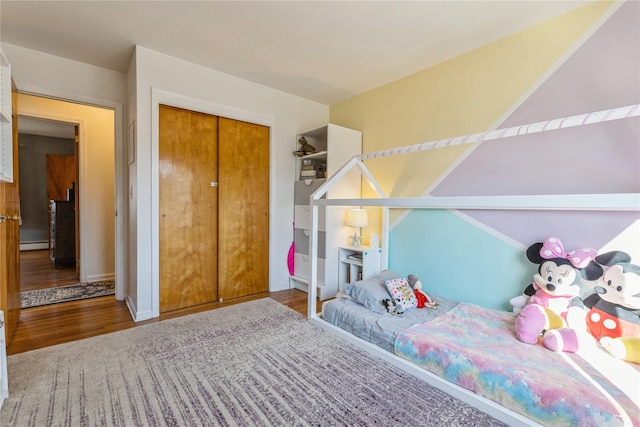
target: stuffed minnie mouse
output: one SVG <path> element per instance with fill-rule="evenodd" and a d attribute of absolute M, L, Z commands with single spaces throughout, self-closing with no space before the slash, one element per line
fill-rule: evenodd
<path fill-rule="evenodd" d="M 549 237 L 544 242 L 532 244 L 527 250 L 527 257 L 532 263 L 539 264 L 538 270 L 530 287 L 535 291 L 527 303 L 518 314 L 515 325 L 516 338 L 525 343 L 536 344 L 539 337 L 543 336 L 543 345 L 554 351 L 574 352 L 578 350 L 580 338 L 587 335 L 584 305 L 579 297 L 579 283 L 581 278 L 592 280 L 602 274 L 602 268 L 593 261 L 598 252 L 589 248 L 565 252 L 561 242 L 557 237 Z"/>

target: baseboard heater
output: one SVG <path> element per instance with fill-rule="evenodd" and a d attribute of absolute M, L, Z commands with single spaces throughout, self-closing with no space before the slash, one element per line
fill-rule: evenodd
<path fill-rule="evenodd" d="M 30 242 L 20 243 L 20 251 L 37 250 L 44 250 L 42 249 L 48 250 L 49 248 L 49 243 L 46 241 L 42 242 Z"/>

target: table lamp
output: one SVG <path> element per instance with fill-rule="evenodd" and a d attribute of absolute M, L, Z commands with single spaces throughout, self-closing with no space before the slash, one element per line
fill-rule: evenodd
<path fill-rule="evenodd" d="M 360 247 L 361 243 L 360 228 L 368 226 L 367 212 L 363 209 L 349 209 L 346 211 L 345 222 L 346 226 L 354 227 L 354 233 L 351 237 L 351 247 Z"/>

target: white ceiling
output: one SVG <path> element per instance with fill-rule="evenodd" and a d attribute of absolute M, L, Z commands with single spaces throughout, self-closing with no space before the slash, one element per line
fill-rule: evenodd
<path fill-rule="evenodd" d="M 67 123 L 35 118 L 20 116 L 18 119 L 18 129 L 19 133 L 67 139 L 73 140 L 75 137 L 75 125 Z"/>
<path fill-rule="evenodd" d="M 125 73 L 135 44 L 328 105 L 365 92 L 589 3 L 582 0 L 490 1 L 192 1 L 22 1 L 1 0 L 0 41 L 119 71 Z"/>

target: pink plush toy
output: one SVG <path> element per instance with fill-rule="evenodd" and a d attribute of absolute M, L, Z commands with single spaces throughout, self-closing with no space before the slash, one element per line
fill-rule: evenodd
<path fill-rule="evenodd" d="M 582 277 L 592 280 L 600 276 L 603 269 L 592 260 L 597 254 L 594 249 L 582 249 L 566 253 L 559 239 L 555 237 L 549 237 L 544 242 L 531 245 L 527 250 L 527 257 L 532 263 L 539 264 L 538 273 L 534 275 L 533 286 L 535 292 L 516 317 L 515 330 L 517 338 L 524 343 L 536 344 L 541 336 L 544 346 L 554 351 L 574 352 L 578 350 L 582 338 L 588 335 L 586 325 L 586 313 L 583 302 L 579 297 L 579 282 Z"/>

